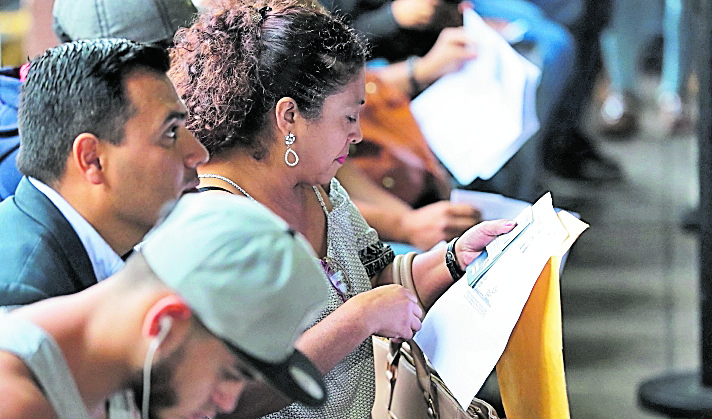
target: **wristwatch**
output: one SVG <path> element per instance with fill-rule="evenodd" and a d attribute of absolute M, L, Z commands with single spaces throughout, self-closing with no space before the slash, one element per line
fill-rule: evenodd
<path fill-rule="evenodd" d="M 458 280 L 465 274 L 465 270 L 461 269 L 460 265 L 457 259 L 455 251 L 455 244 L 459 237 L 459 236 L 453 239 L 449 242 L 445 256 L 445 262 L 448 269 L 454 281 Z"/>

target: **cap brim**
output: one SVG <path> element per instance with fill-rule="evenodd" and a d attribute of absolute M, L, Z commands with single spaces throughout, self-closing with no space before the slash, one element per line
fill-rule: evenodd
<path fill-rule="evenodd" d="M 250 355 L 225 340 L 225 342 L 233 352 L 263 376 L 266 381 L 285 396 L 310 406 L 318 406 L 325 402 L 327 394 L 323 376 L 313 363 L 302 353 L 296 350 L 284 361 L 278 364 L 265 362 Z"/>

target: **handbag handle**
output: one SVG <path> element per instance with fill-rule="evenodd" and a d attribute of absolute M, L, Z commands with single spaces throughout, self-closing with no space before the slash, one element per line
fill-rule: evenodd
<path fill-rule="evenodd" d="M 416 372 L 417 381 L 422 393 L 428 409 L 428 415 L 433 419 L 438 419 L 438 409 L 437 390 L 433 381 L 431 370 L 428 366 L 422 351 L 414 341 L 408 340 L 407 345 L 410 350 Z M 391 409 L 397 377 L 396 373 L 399 360 L 401 356 L 402 343 L 397 343 L 390 339 L 390 353 L 388 357 L 388 372 L 390 384 L 391 385 L 388 406 L 389 412 Z"/>
<path fill-rule="evenodd" d="M 416 376 L 418 384 L 428 407 L 428 413 L 431 419 L 438 419 L 438 411 L 437 390 L 431 376 L 431 370 L 428 366 L 422 351 L 413 340 L 408 340 L 407 343 L 416 371 Z M 399 284 L 412 291 L 416 296 L 418 304 L 425 314 L 426 310 L 415 287 L 412 275 L 412 263 L 416 253 L 411 252 L 405 255 L 397 255 L 392 265 L 393 282 Z M 401 355 L 401 349 L 402 343 L 396 343 L 390 340 L 390 352 L 388 358 L 388 365 L 387 372 L 391 387 L 388 405 L 389 412 L 391 409 L 397 375 L 398 362 Z"/>
<path fill-rule="evenodd" d="M 437 390 L 434 382 L 432 379 L 432 373 L 430 368 L 427 364 L 427 362 L 421 349 L 414 341 L 410 340 L 409 339 L 408 344 L 415 366 L 417 379 L 427 405 L 429 414 L 432 418 L 437 419 L 439 410 L 438 409 Z"/>

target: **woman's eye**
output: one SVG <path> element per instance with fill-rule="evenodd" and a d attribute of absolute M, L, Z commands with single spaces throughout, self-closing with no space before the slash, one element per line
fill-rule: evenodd
<path fill-rule="evenodd" d="M 347 118 L 349 122 L 353 123 L 357 121 L 356 117 L 352 116 L 348 116 Z"/>

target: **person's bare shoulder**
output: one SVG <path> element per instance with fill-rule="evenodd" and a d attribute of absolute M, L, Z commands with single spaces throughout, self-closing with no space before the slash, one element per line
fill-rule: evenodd
<path fill-rule="evenodd" d="M 0 394 L 4 395 L 0 399 L 0 418 L 46 418 L 53 419 L 57 418 L 55 411 L 36 384 L 29 370 L 19 358 L 8 352 L 0 351 Z"/>

